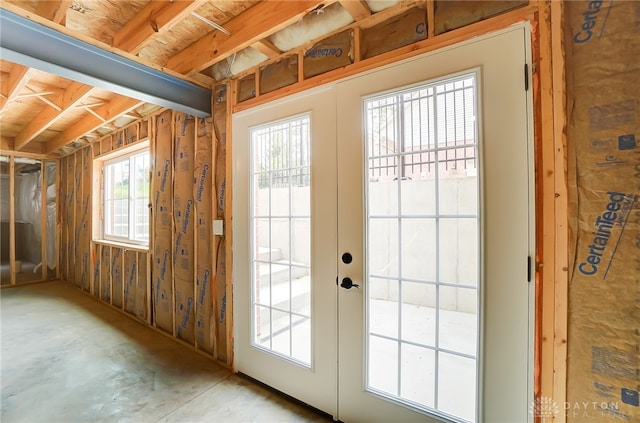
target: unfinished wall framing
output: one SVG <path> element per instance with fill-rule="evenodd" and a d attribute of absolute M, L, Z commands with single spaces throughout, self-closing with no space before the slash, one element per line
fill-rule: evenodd
<path fill-rule="evenodd" d="M 65 184 L 61 192 L 64 203 L 61 210 L 64 215 L 60 240 L 65 249 L 60 258 L 62 277 L 102 301 L 211 357 L 230 365 L 230 331 L 225 313 L 228 285 L 224 267 L 224 238 L 212 235 L 213 219 L 225 219 L 224 196 L 226 164 L 225 147 L 226 139 L 216 136 L 213 117 L 202 119 L 170 110 L 165 110 L 147 119 L 136 122 L 60 160 Z M 94 190 L 101 185 L 99 161 L 130 150 L 139 143 L 148 143 L 152 153 L 150 184 L 150 238 L 148 248 L 102 240 L 98 226 L 102 200 L 101 193 Z M 222 85 L 217 96 L 218 104 L 215 108 L 218 121 L 223 121 L 221 137 L 226 137 L 225 129 L 227 116 L 226 85 Z"/>
<path fill-rule="evenodd" d="M 295 92 L 399 60 L 404 55 L 410 56 L 432 49 L 438 48 L 506 26 L 511 23 L 534 18 L 537 2 L 524 0 L 512 1 L 447 1 L 403 2 L 361 19 L 346 28 L 342 28 L 291 51 L 267 61 L 254 70 L 237 75 L 233 80 L 237 85 L 233 99 L 235 112 Z"/>
<path fill-rule="evenodd" d="M 60 175 L 57 161 L 41 155 L 1 151 L 0 156 L 0 201 L 1 205 L 0 222 L 0 286 L 13 286 L 26 283 L 57 279 L 59 270 L 57 253 L 58 207 L 59 200 L 58 189 Z"/>

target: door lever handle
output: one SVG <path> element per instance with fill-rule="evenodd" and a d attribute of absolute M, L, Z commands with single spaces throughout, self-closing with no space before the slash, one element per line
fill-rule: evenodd
<path fill-rule="evenodd" d="M 359 288 L 359 286 L 358 284 L 354 284 L 351 278 L 345 277 L 347 278 L 343 278 L 341 284 L 339 285 L 343 288 L 347 289 L 351 289 L 352 287 Z"/>

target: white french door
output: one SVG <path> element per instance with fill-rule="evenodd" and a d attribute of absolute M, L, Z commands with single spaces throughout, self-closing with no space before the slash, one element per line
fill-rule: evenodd
<path fill-rule="evenodd" d="M 234 315 L 235 343 L 234 364 L 236 369 L 332 415 L 337 415 L 336 379 L 337 371 L 337 293 L 336 286 L 337 264 L 335 259 L 337 214 L 336 181 L 335 95 L 331 86 L 233 116 L 234 200 L 238 206 L 234 208 Z"/>
<path fill-rule="evenodd" d="M 522 25 L 234 115 L 234 256 L 235 368 L 346 422 L 365 421 L 527 421 L 532 389 L 532 283 L 528 282 L 528 257 L 533 254 L 532 221 L 532 173 L 530 159 L 530 96 L 525 90 L 525 65 L 528 61 L 528 27 Z"/>

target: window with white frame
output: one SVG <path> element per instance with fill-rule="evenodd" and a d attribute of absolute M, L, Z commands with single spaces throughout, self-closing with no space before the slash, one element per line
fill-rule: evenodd
<path fill-rule="evenodd" d="M 148 245 L 149 237 L 149 208 L 150 176 L 150 156 L 147 143 L 143 143 L 140 148 L 124 152 L 116 156 L 101 160 L 101 191 L 102 195 L 101 202 L 102 207 L 101 220 L 101 237 L 106 240 L 144 245 Z"/>

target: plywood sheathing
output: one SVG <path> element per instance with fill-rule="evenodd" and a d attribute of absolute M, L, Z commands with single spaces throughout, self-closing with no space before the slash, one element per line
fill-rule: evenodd
<path fill-rule="evenodd" d="M 211 26 L 193 16 L 191 16 L 179 22 L 163 35 L 161 39 L 155 40 L 149 43 L 139 52 L 139 57 L 152 61 L 159 64 L 166 64 L 169 59 L 184 49 L 204 35 L 217 31 Z M 256 1 L 218 1 L 214 2 L 206 1 L 194 11 L 224 27 L 229 20 L 245 11 L 258 2 Z M 227 35 L 220 34 L 222 37 Z"/>
<path fill-rule="evenodd" d="M 66 27 L 99 41 L 111 45 L 113 41 L 114 34 L 121 29 L 123 25 L 136 15 L 144 6 L 149 1 L 145 0 L 137 0 L 124 2 L 93 0 L 77 0 L 72 3 L 70 10 L 67 12 Z"/>

